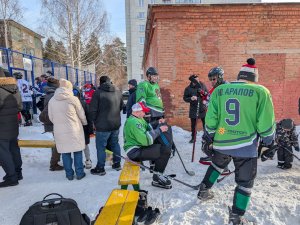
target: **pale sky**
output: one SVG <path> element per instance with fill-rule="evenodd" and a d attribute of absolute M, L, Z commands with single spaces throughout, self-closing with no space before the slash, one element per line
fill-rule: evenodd
<path fill-rule="evenodd" d="M 104 6 L 106 11 L 107 11 L 108 15 L 109 26 L 110 34 L 115 37 L 120 37 L 125 44 L 126 40 L 125 19 L 125 0 L 102 0 Z M 29 28 L 38 33 L 40 32 L 38 28 L 42 17 L 40 13 L 41 9 L 41 0 L 20 0 L 20 4 L 24 9 L 24 14 L 23 18 L 20 22 L 25 26 Z"/>
<path fill-rule="evenodd" d="M 102 0 L 106 11 L 108 12 L 109 28 L 111 35 L 115 37 L 120 37 L 123 42 L 126 43 L 126 37 L 125 14 L 125 0 Z M 41 18 L 40 12 L 41 10 L 41 0 L 20 0 L 22 7 L 25 8 L 24 12 L 24 16 L 21 22 L 22 24 L 39 33 L 38 26 L 39 28 L 39 22 Z M 300 2 L 300 0 L 262 0 L 262 2 Z"/>

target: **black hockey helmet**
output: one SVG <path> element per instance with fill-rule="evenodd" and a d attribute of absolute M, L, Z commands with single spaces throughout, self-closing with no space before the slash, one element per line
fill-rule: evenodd
<path fill-rule="evenodd" d="M 224 73 L 224 69 L 223 71 L 222 67 L 215 67 L 213 68 L 209 71 L 208 76 L 210 78 L 216 76 L 219 78 L 217 79 L 223 79 Z"/>
<path fill-rule="evenodd" d="M 280 123 L 280 124 L 282 127 L 283 128 L 287 130 L 290 130 L 294 128 L 294 123 L 292 119 L 283 119 Z"/>
<path fill-rule="evenodd" d="M 22 79 L 23 78 L 23 74 L 20 72 L 17 72 L 13 73 L 13 76 L 17 79 Z"/>
<path fill-rule="evenodd" d="M 150 76 L 153 75 L 158 75 L 157 69 L 154 67 L 149 67 L 146 72 L 146 74 L 147 78 L 150 74 Z"/>

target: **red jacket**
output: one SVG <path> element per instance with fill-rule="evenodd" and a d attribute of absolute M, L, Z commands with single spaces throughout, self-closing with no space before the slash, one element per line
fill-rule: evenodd
<path fill-rule="evenodd" d="M 90 88 L 91 89 L 86 89 L 84 92 L 84 98 L 87 104 L 90 104 L 92 97 L 95 91 L 94 89 Z"/>

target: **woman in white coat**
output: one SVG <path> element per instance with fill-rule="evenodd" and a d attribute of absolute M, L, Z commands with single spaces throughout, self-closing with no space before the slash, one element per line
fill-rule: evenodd
<path fill-rule="evenodd" d="M 48 109 L 49 120 L 50 119 L 54 126 L 54 137 L 57 149 L 58 152 L 62 154 L 62 156 L 64 167 L 66 173 L 66 177 L 70 180 L 74 180 L 74 171 L 72 168 L 72 158 L 71 153 L 75 154 L 74 155 L 74 163 L 76 175 L 78 180 L 82 179 L 85 175 L 84 171 L 82 155 L 82 151 L 85 147 L 85 143 L 83 125 L 87 125 L 87 121 L 85 115 L 84 110 L 78 98 L 73 95 L 73 85 L 68 81 L 64 79 L 59 80 L 60 87 L 55 91 L 54 95 L 49 102 Z"/>

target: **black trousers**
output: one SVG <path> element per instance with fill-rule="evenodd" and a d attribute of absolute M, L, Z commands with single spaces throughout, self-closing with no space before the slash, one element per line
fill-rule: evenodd
<path fill-rule="evenodd" d="M 283 148 L 282 147 L 278 147 L 277 155 L 278 161 L 278 165 L 280 165 L 280 166 L 284 165 L 288 168 L 291 168 L 292 166 L 293 159 L 293 155 Z M 286 148 L 292 152 L 293 151 L 291 146 L 286 146 L 288 147 L 284 147 Z"/>
<path fill-rule="evenodd" d="M 22 161 L 20 151 L 20 149 L 18 145 L 17 139 L 12 139 L 14 140 L 0 140 L 0 164 L 3 168 L 7 176 L 8 181 L 9 180 L 14 181 L 18 180 L 18 178 L 17 174 L 22 172 Z"/>
<path fill-rule="evenodd" d="M 137 148 L 130 150 L 127 154 L 127 155 L 131 160 L 139 162 L 146 161 L 151 160 L 149 161 L 154 161 L 155 165 L 154 170 L 163 173 L 168 163 L 171 153 L 171 148 L 168 147 L 160 144 L 155 144 L 145 147 Z"/>
<path fill-rule="evenodd" d="M 196 136 L 193 135 L 195 135 L 196 125 L 196 120 L 198 119 L 194 118 L 190 118 L 191 122 L 191 131 L 192 131 L 191 135 L 192 139 Z M 203 129 L 204 131 L 205 125 L 205 116 L 204 118 L 200 118 L 202 122 Z"/>

